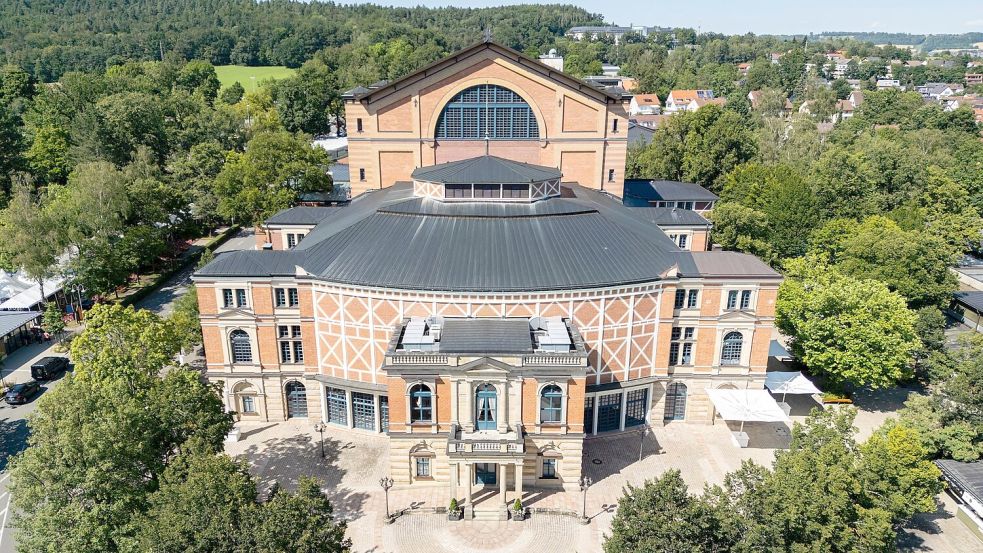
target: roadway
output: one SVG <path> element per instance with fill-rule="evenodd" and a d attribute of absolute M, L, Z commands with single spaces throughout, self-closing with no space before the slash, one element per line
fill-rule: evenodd
<path fill-rule="evenodd" d="M 48 390 L 59 384 L 60 378 L 42 384 L 42 392 L 25 405 L 12 406 L 0 401 L 0 553 L 14 553 L 16 548 L 10 524 L 10 495 L 8 490 L 9 476 L 7 469 L 9 458 L 26 448 L 29 434 L 27 418 L 36 407 L 39 398 Z M 51 355 L 65 356 L 53 351 L 54 342 L 22 347 L 5 358 L 2 365 L 2 378 L 8 384 L 20 383 L 30 379 L 30 366 L 40 358 Z M 174 301 L 186 292 L 194 269 L 190 268 L 176 275 L 159 289 L 137 304 L 137 308 L 148 309 L 162 315 L 169 315 Z M 252 229 L 244 229 L 216 249 L 216 253 L 254 248 L 255 240 Z"/>

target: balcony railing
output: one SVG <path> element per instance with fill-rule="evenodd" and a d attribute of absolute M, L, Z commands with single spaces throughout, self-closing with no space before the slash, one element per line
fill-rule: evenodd
<path fill-rule="evenodd" d="M 400 354 L 391 356 L 391 364 L 396 365 L 447 365 L 448 361 L 448 355 L 426 355 Z"/>
<path fill-rule="evenodd" d="M 523 356 L 522 361 L 523 366 L 548 366 L 552 365 L 577 366 L 583 364 L 583 357 L 579 356 L 551 355 L 530 355 L 528 356 Z"/>
<path fill-rule="evenodd" d="M 498 439 L 491 437 L 462 437 L 461 430 L 456 424 L 451 427 L 451 437 L 447 443 L 448 454 L 484 453 L 503 454 L 524 453 L 524 433 L 521 425 L 517 425 L 514 436 L 505 437 Z"/>

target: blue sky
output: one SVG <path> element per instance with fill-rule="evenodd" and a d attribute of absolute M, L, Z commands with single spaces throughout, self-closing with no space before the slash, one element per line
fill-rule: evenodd
<path fill-rule="evenodd" d="M 801 0 L 618 0 L 554 0 L 550 3 L 568 2 L 604 15 L 606 19 L 623 25 L 640 24 L 654 26 L 684 26 L 731 34 L 748 32 L 782 34 L 830 31 L 873 31 L 927 33 L 958 33 L 983 31 L 983 0 L 945 0 L 940 3 L 910 0 L 822 0 L 805 2 Z M 477 7 L 524 3 L 519 0 L 379 0 L 379 4 L 405 6 L 415 5 Z"/>

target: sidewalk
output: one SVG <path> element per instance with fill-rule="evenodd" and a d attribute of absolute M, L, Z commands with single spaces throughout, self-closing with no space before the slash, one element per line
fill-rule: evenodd
<path fill-rule="evenodd" d="M 46 356 L 67 356 L 67 353 L 56 353 L 54 349 L 58 342 L 54 340 L 47 342 L 31 344 L 18 349 L 4 358 L 0 364 L 0 378 L 4 379 L 7 384 L 19 383 L 31 379 L 30 366 L 37 360 Z M 66 328 L 65 335 L 66 339 L 72 334 L 81 330 L 80 324 Z"/>

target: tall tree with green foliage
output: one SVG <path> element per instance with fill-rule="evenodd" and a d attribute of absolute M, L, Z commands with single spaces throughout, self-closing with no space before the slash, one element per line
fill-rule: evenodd
<path fill-rule="evenodd" d="M 292 205 L 301 191 L 330 191 L 331 179 L 327 172 L 328 158 L 325 150 L 310 145 L 305 137 L 292 135 L 285 132 L 259 133 L 248 142 L 245 153 L 231 153 L 221 171 L 215 179 L 215 191 L 219 199 L 218 212 L 228 219 L 243 224 L 254 224 L 277 212 Z"/>
<path fill-rule="evenodd" d="M 122 550 L 133 536 L 132 518 L 147 509 L 149 495 L 155 491 L 168 464 L 189 441 L 204 450 L 218 453 L 233 422 L 216 391 L 202 381 L 197 372 L 169 366 L 178 344 L 172 325 L 150 313 L 117 306 L 98 305 L 89 311 L 87 328 L 73 341 L 71 355 L 76 368 L 61 384 L 41 397 L 29 420 L 30 431 L 29 447 L 13 459 L 11 474 L 14 517 L 21 549 L 61 552 Z"/>
<path fill-rule="evenodd" d="M 57 274 L 57 259 L 63 250 L 60 246 L 55 234 L 56 230 L 53 218 L 45 211 L 30 182 L 21 179 L 7 207 L 0 212 L 0 234 L 3 238 L 0 242 L 0 265 L 13 272 L 21 271 L 39 285 L 43 302 L 50 290 L 45 290 L 44 282 Z"/>
<path fill-rule="evenodd" d="M 849 277 L 832 267 L 821 257 L 812 256 L 787 261 L 787 277 L 780 287 L 776 309 L 776 326 L 791 339 L 791 350 L 806 366 L 836 382 L 878 388 L 892 385 L 913 375 L 913 356 L 920 346 L 915 326 L 916 315 L 908 309 L 904 298 L 877 281 Z"/>

